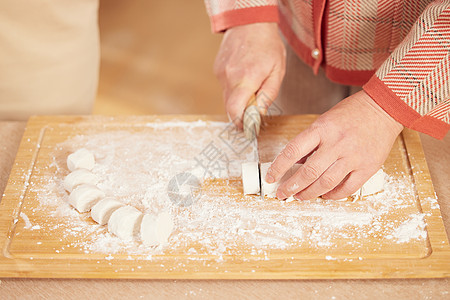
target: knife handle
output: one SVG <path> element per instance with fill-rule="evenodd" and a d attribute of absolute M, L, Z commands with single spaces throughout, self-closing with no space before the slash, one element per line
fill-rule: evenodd
<path fill-rule="evenodd" d="M 256 96 L 254 93 L 249 100 L 245 109 L 243 119 L 243 127 L 245 135 L 247 139 L 252 140 L 258 136 L 259 134 L 261 123 L 261 116 L 258 109 L 256 101 Z"/>

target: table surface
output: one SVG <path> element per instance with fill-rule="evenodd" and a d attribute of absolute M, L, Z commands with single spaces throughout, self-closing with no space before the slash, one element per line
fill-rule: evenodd
<path fill-rule="evenodd" d="M 97 299 L 108 298 L 170 299 L 178 297 L 201 299 L 230 298 L 279 298 L 283 297 L 294 298 L 334 299 L 355 298 L 364 299 L 381 297 L 385 298 L 434 299 L 450 299 L 450 279 L 397 279 L 375 280 L 286 280 L 282 281 L 272 280 L 230 280 L 226 281 L 212 280 L 121 280 L 73 279 L 15 279 L 1 278 L 0 283 L 0 294 L 2 299 L 17 299 L 56 298 L 61 299 L 84 298 Z M 449 236 L 450 227 L 450 133 L 442 142 L 421 134 L 425 154 L 440 206 L 446 230 Z M 26 124 L 22 122 L 0 122 L 0 195 L 2 195 Z"/>

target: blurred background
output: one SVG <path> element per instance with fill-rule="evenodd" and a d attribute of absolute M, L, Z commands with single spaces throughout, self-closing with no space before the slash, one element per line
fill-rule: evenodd
<path fill-rule="evenodd" d="M 209 21 L 203 1 L 199 0 L 194 1 L 120 0 L 100 1 L 99 17 L 101 41 L 101 66 L 98 93 L 94 107 L 94 114 L 116 115 L 121 114 L 166 114 L 170 113 L 213 114 L 224 114 L 221 88 L 213 73 L 213 62 L 221 41 L 221 35 L 215 35 L 211 33 Z"/>

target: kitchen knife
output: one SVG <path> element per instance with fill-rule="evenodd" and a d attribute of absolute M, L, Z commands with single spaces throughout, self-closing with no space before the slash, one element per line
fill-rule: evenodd
<path fill-rule="evenodd" d="M 255 160 L 258 164 L 259 184 L 261 201 L 264 197 L 262 190 L 262 183 L 260 163 L 259 155 L 258 150 L 258 143 L 257 136 L 259 135 L 261 123 L 261 116 L 259 112 L 258 108 L 256 104 L 256 97 L 254 94 L 249 100 L 246 108 L 244 112 L 243 127 L 246 138 L 253 141 L 254 154 Z"/>

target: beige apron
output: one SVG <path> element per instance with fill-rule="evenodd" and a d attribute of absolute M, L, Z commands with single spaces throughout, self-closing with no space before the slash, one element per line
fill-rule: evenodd
<path fill-rule="evenodd" d="M 96 92 L 98 80 L 99 62 L 98 0 L 0 0 L 0 119 L 8 120 L 27 119 L 30 115 L 39 114 L 86 114 L 91 112 Z"/>

